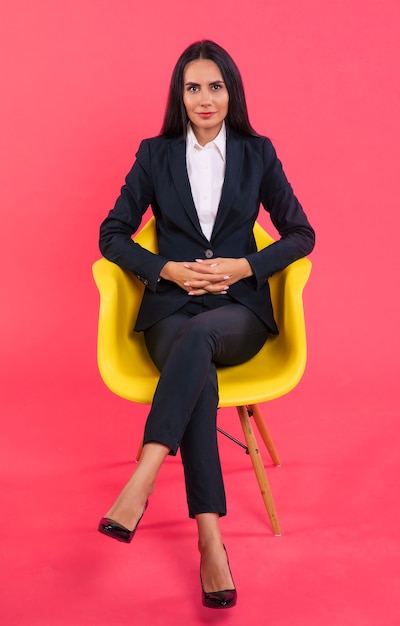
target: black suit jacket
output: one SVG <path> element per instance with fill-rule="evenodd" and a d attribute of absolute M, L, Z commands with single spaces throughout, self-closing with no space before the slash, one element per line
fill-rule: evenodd
<path fill-rule="evenodd" d="M 297 259 L 310 253 L 314 245 L 314 232 L 283 171 L 270 140 L 259 136 L 242 136 L 227 129 L 226 172 L 218 211 L 210 242 L 202 233 L 192 196 L 186 166 L 186 149 L 185 138 L 168 138 L 160 136 L 142 141 L 136 156 L 136 161 L 127 176 L 119 198 L 100 228 L 100 250 L 105 257 L 135 274 L 146 286 L 135 329 L 142 330 L 182 307 L 191 297 L 174 283 L 158 279 L 161 269 L 168 260 L 189 261 L 199 258 L 224 257 L 247 258 L 255 274 L 230 286 L 229 297 L 253 310 L 266 324 L 271 332 L 277 333 L 269 291 L 268 278 Z M 153 254 L 132 241 L 132 236 L 138 229 L 144 213 L 150 204 L 156 219 L 159 254 Z M 253 226 L 260 210 L 260 203 L 268 212 L 281 238 L 261 251 L 257 251 L 253 233 Z"/>

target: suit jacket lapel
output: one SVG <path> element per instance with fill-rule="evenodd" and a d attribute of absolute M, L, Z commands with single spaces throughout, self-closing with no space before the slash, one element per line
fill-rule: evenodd
<path fill-rule="evenodd" d="M 172 140 L 169 146 L 169 161 L 173 180 L 175 187 L 183 205 L 193 224 L 198 231 L 202 233 L 195 205 L 194 203 L 187 171 L 186 160 L 186 144 L 184 138 L 180 139 Z"/>
<path fill-rule="evenodd" d="M 220 230 L 229 214 L 229 210 L 232 205 L 241 174 L 243 164 L 244 142 L 231 131 L 228 131 L 226 149 L 226 166 L 225 177 L 220 201 L 211 239 L 214 239 Z"/>
<path fill-rule="evenodd" d="M 217 235 L 229 214 L 229 210 L 232 204 L 240 178 L 243 164 L 244 142 L 236 134 L 229 130 L 227 135 L 226 156 L 226 169 L 224 182 L 220 201 L 211 240 Z M 197 231 L 203 235 L 191 191 L 186 164 L 186 147 L 185 138 L 172 140 L 169 146 L 169 159 L 172 176 L 177 192 L 185 209 Z"/>

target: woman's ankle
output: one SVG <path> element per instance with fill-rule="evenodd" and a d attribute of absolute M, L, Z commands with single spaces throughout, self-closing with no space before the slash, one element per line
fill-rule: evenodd
<path fill-rule="evenodd" d="M 209 550 L 223 549 L 223 543 L 219 526 L 219 514 L 215 513 L 206 513 L 204 514 L 195 515 L 198 529 L 198 548 L 201 554 Z"/>

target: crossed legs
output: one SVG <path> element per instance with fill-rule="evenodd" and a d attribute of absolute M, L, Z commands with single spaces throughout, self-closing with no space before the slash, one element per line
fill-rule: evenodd
<path fill-rule="evenodd" d="M 197 521 L 201 557 L 203 587 L 206 592 L 234 588 L 219 528 L 219 517 L 226 514 L 225 496 L 216 435 L 216 415 L 218 403 L 218 389 L 215 363 L 222 365 L 233 365 L 246 361 L 259 351 L 268 336 L 265 326 L 251 311 L 226 299 L 210 296 L 193 300 L 187 307 L 155 325 L 145 333 L 147 347 L 152 358 L 161 372 L 160 379 L 146 425 L 142 456 L 134 473 L 109 511 L 106 516 L 132 530 L 142 515 L 147 499 L 152 493 L 157 475 L 167 455 L 175 454 L 180 446 L 184 469 L 189 515 Z"/>

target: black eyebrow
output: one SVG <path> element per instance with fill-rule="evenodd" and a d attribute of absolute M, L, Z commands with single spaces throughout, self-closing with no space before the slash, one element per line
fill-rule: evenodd
<path fill-rule="evenodd" d="M 200 84 L 192 81 L 189 81 L 185 83 L 185 86 L 200 86 Z M 208 85 L 223 84 L 224 84 L 224 81 L 222 80 L 215 80 L 217 81 L 213 81 Z"/>

